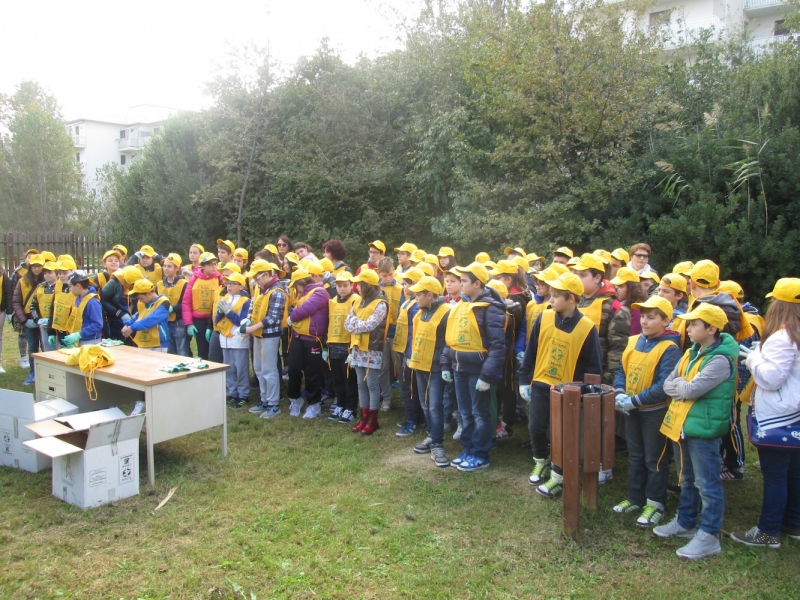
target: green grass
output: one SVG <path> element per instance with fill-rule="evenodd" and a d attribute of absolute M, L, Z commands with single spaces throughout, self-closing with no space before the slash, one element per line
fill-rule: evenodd
<path fill-rule="evenodd" d="M 778 551 L 751 549 L 724 539 L 722 555 L 704 561 L 687 563 L 673 553 L 682 542 L 659 539 L 633 525 L 634 517 L 617 518 L 609 509 L 626 495 L 624 456 L 615 470 L 615 480 L 602 487 L 598 513 L 582 512 L 580 544 L 573 543 L 561 534 L 561 504 L 538 497 L 526 481 L 532 461 L 513 438 L 492 451 L 492 468 L 472 475 L 435 467 L 428 457 L 413 454 L 411 448 L 419 439 L 394 437 L 401 410 L 379 414 L 383 428 L 371 437 L 356 435 L 326 419 L 307 421 L 289 418 L 286 409 L 276 420 L 264 421 L 240 411 L 229 410 L 229 457 L 220 459 L 218 430 L 205 432 L 156 445 L 156 485 L 151 488 L 141 476 L 141 495 L 89 511 L 81 511 L 52 497 L 50 471 L 34 474 L 0 467 L 0 553 L 0 596 L 18 598 L 547 598 L 798 597 L 799 542 L 788 541 Z M 760 471 L 749 465 L 745 482 L 726 484 L 725 530 L 749 528 L 757 521 L 761 500 Z M 3 361 L 8 373 L 0 377 L 0 387 L 20 390 L 26 374 L 17 367 L 16 335 L 6 326 Z M 153 510 L 175 485 L 180 487 L 165 508 Z M 451 457 L 461 450 L 448 434 L 446 446 Z M 677 497 L 669 497 L 668 519 L 674 515 Z M 143 443 L 139 461 L 144 476 L 145 456 Z"/>

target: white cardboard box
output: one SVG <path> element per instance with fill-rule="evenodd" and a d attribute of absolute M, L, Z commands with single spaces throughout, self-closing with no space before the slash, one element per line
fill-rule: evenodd
<path fill-rule="evenodd" d="M 40 454 L 24 445 L 24 441 L 36 439 L 36 435 L 25 427 L 29 424 L 58 417 L 76 414 L 79 409 L 74 405 L 60 398 L 50 396 L 47 400 L 35 403 L 33 394 L 3 389 L 0 389 L 0 465 L 22 469 L 34 473 L 51 467 L 53 461 L 50 457 Z"/>
<path fill-rule="evenodd" d="M 26 426 L 42 438 L 24 442 L 26 446 L 53 459 L 52 486 L 53 495 L 66 502 L 84 509 L 98 506 L 139 494 L 139 436 L 144 423 L 145 414 L 126 416 L 117 407 L 104 410 L 53 419 Z"/>

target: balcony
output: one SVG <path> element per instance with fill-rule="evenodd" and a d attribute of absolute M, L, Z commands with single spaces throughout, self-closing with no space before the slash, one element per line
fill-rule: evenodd
<path fill-rule="evenodd" d="M 152 136 L 151 132 L 142 131 L 132 134 L 125 138 L 118 139 L 118 150 L 121 152 L 133 152 L 139 150 L 145 146 L 149 141 Z"/>
<path fill-rule="evenodd" d="M 71 136 L 73 144 L 76 148 L 81 148 L 85 147 L 86 143 L 86 136 L 80 135 L 76 135 L 72 134 Z"/>
<path fill-rule="evenodd" d="M 744 5 L 745 14 L 749 17 L 762 16 L 774 14 L 784 14 L 793 11 L 795 8 L 784 0 L 745 0 L 745 7 Z"/>
<path fill-rule="evenodd" d="M 750 43 L 756 55 L 760 56 L 770 50 L 773 46 L 790 40 L 797 41 L 797 36 L 789 34 L 791 35 L 778 35 L 762 38 L 755 38 Z"/>
<path fill-rule="evenodd" d="M 715 35 L 720 33 L 723 28 L 723 23 L 718 17 L 712 16 L 703 18 L 687 20 L 679 19 L 666 25 L 659 26 L 661 31 L 666 49 L 673 49 L 690 44 L 700 38 L 701 35 L 704 30 L 712 30 Z"/>

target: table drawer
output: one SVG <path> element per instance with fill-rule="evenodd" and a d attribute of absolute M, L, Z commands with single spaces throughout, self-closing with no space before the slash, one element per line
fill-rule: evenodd
<path fill-rule="evenodd" d="M 38 393 L 45 395 L 50 395 L 66 399 L 66 385 L 64 381 L 64 373 L 61 373 L 61 383 L 51 380 L 43 373 L 39 373 L 37 368 L 36 378 L 37 380 L 36 387 Z"/>
<path fill-rule="evenodd" d="M 42 385 L 46 383 L 64 386 L 66 385 L 66 375 L 64 371 L 39 363 L 35 365 L 37 377 Z"/>

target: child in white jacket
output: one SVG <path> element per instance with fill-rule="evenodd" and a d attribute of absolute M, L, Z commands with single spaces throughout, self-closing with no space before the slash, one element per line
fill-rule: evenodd
<path fill-rule="evenodd" d="M 221 297 L 218 302 L 214 323 L 219 325 L 220 341 L 224 363 L 230 366 L 226 373 L 226 388 L 228 405 L 234 408 L 241 408 L 247 404 L 250 389 L 249 370 L 249 338 L 239 333 L 239 327 L 242 320 L 246 318 L 250 309 L 250 300 L 245 290 L 245 278 L 239 273 L 232 272 L 224 280 L 227 290 L 227 294 Z"/>

